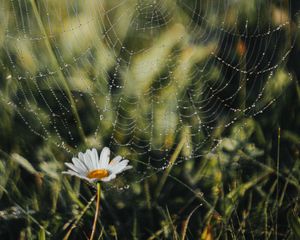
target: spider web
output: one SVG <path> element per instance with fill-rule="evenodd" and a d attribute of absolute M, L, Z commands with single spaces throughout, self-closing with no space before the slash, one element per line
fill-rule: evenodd
<path fill-rule="evenodd" d="M 274 85 L 274 76 L 283 68 L 294 43 L 288 32 L 291 25 L 289 1 L 189 0 L 96 0 L 88 1 L 66 0 L 27 1 L 9 0 L 2 2 L 0 14 L 2 34 L 4 38 L 0 39 L 3 79 L 9 87 L 9 94 L 0 91 L 1 100 L 17 112 L 24 125 L 31 133 L 71 156 L 88 147 L 110 147 L 114 154 L 121 154 L 134 162 L 137 181 L 142 180 L 153 172 L 164 171 L 169 165 L 169 160 L 176 147 L 184 139 L 184 150 L 175 164 L 192 159 L 197 159 L 214 150 L 223 141 L 215 132 L 224 131 L 240 120 L 260 115 L 275 102 L 278 96 L 268 94 L 269 85 Z M 247 127 L 245 123 L 241 128 Z"/>

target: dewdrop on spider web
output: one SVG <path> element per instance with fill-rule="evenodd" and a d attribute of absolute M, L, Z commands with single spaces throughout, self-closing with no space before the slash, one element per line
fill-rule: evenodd
<path fill-rule="evenodd" d="M 110 150 L 108 147 L 104 147 L 100 155 L 100 159 L 96 149 L 94 148 L 91 150 L 87 149 L 85 153 L 79 152 L 78 157 L 73 157 L 72 160 L 73 163 L 64 163 L 70 169 L 67 171 L 63 171 L 62 173 L 78 177 L 87 181 L 93 183 L 100 181 L 104 182 L 108 182 L 116 178 L 117 174 L 119 174 L 133 167 L 129 165 L 128 166 L 129 160 L 125 159 L 123 161 L 121 156 L 117 156 L 110 161 Z"/>

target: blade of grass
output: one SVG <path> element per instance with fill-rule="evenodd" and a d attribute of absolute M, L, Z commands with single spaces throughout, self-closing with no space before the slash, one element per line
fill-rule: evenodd
<path fill-rule="evenodd" d="M 171 239 L 176 240 L 178 240 L 179 237 L 177 232 L 174 223 L 176 219 L 176 218 L 173 220 L 170 214 L 168 207 L 167 206 L 166 210 L 168 222 L 169 226 L 171 226 L 173 238 Z"/>
<path fill-rule="evenodd" d="M 138 230 L 138 222 L 136 214 L 136 211 L 134 214 L 133 224 L 132 237 L 133 240 L 138 240 L 137 234 Z"/>
<path fill-rule="evenodd" d="M 23 208 L 23 207 L 13 200 L 11 198 L 8 193 L 8 192 L 4 187 L 0 185 L 0 187 L 6 195 L 10 202 L 12 203 L 19 208 L 20 211 L 25 215 L 34 223 L 41 229 L 43 229 L 44 232 L 49 236 L 51 236 L 51 233 L 44 228 L 34 217 L 29 214 L 31 213 L 27 213 L 29 212 Z"/>
<path fill-rule="evenodd" d="M 205 228 L 202 234 L 201 235 L 201 240 L 212 240 L 214 239 L 212 233 L 211 225 L 208 224 Z"/>
<path fill-rule="evenodd" d="M 225 215 L 227 219 L 232 215 L 232 211 L 233 212 L 236 205 L 236 202 L 240 200 L 239 199 L 245 195 L 246 191 L 247 191 L 258 184 L 261 180 L 262 181 L 268 177 L 269 177 L 270 173 L 269 171 L 258 176 L 253 177 L 252 180 L 240 185 L 235 189 L 231 191 L 231 192 L 227 194 L 226 199 L 227 203 L 228 203 L 227 207 L 225 211 Z"/>
<path fill-rule="evenodd" d="M 155 194 L 155 199 L 157 199 L 158 198 L 163 187 L 168 177 L 173 166 L 181 151 L 186 141 L 184 137 L 183 137 L 177 146 L 174 152 L 171 157 L 168 165 L 165 172 L 164 172 L 162 177 L 156 189 Z"/>
<path fill-rule="evenodd" d="M 173 179 L 189 190 L 194 193 L 197 198 L 200 199 L 201 202 L 211 211 L 212 211 L 215 216 L 217 216 L 218 219 L 221 220 L 223 219 L 221 215 L 218 211 L 216 211 L 214 207 L 207 201 L 206 200 L 203 196 L 204 195 L 200 192 L 197 192 L 193 189 L 187 185 L 177 178 L 171 175 L 168 176 Z"/>
<path fill-rule="evenodd" d="M 68 239 L 71 234 L 73 230 L 74 229 L 76 228 L 79 222 L 94 201 L 96 197 L 96 195 L 94 195 L 90 200 L 87 205 L 81 212 L 76 219 L 67 233 L 63 239 L 64 240 L 68 240 Z M 63 228 L 68 228 L 70 224 L 68 224 Z"/>
<path fill-rule="evenodd" d="M 186 237 L 186 233 L 188 226 L 190 220 L 195 211 L 203 205 L 201 204 L 199 205 L 191 211 L 186 220 L 184 220 L 182 228 L 182 232 L 181 236 L 182 234 L 181 240 L 184 240 Z"/>
<path fill-rule="evenodd" d="M 44 229 L 40 229 L 38 239 L 41 240 L 46 240 L 46 236 L 45 231 Z"/>
<path fill-rule="evenodd" d="M 295 239 L 299 239 L 300 237 L 300 218 L 297 216 L 296 215 L 292 210 L 290 210 L 287 215 L 288 222 L 290 227 L 292 231 L 294 236 L 295 236 Z"/>
<path fill-rule="evenodd" d="M 57 59 L 54 53 L 52 48 L 46 31 L 37 7 L 36 2 L 35 0 L 30 0 L 31 5 L 36 19 L 39 27 L 42 33 L 45 37 L 45 42 L 47 50 L 49 53 L 51 59 L 55 66 L 58 70 L 58 74 L 59 78 L 62 82 L 64 88 L 66 92 L 70 102 L 72 112 L 75 118 L 76 123 L 81 140 L 82 140 L 84 144 L 86 140 L 84 132 L 82 126 L 81 121 L 78 114 L 75 102 L 72 95 L 69 85 L 60 67 Z"/>
<path fill-rule="evenodd" d="M 278 130 L 277 149 L 276 173 L 276 180 L 277 184 L 276 189 L 276 201 L 275 206 L 276 204 L 275 221 L 275 240 L 279 239 L 278 238 L 277 234 L 278 228 L 278 216 L 279 192 L 279 170 L 280 152 L 280 146 L 281 130 L 279 126 Z"/>
<path fill-rule="evenodd" d="M 152 236 L 151 236 L 146 240 L 153 240 L 157 238 L 162 234 L 163 234 L 164 230 L 165 229 L 161 229 L 152 234 Z"/>
<path fill-rule="evenodd" d="M 242 155 L 242 159 L 251 161 L 252 162 L 264 169 L 268 171 L 273 174 L 278 174 L 279 178 L 280 178 L 287 181 L 296 188 L 300 191 L 300 187 L 297 179 L 295 177 L 294 179 L 292 175 L 289 175 L 289 177 L 285 177 L 281 172 L 265 164 L 260 162 L 253 158 L 247 155 L 241 151 L 239 149 L 238 153 L 241 157 Z"/>

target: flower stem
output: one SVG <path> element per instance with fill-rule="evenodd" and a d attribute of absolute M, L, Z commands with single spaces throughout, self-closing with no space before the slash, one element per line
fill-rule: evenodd
<path fill-rule="evenodd" d="M 89 240 L 93 240 L 95 232 L 97 221 L 99 214 L 100 207 L 100 203 L 101 187 L 100 182 L 98 182 L 97 185 L 97 194 L 96 209 L 93 225 L 92 231 L 90 236 Z"/>

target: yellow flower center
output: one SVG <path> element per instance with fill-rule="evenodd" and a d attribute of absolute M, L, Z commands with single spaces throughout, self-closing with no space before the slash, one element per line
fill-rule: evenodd
<path fill-rule="evenodd" d="M 108 176 L 109 175 L 109 171 L 105 169 L 96 169 L 98 170 L 94 170 L 88 173 L 87 177 L 91 179 L 98 178 L 96 179 L 101 179 Z"/>

